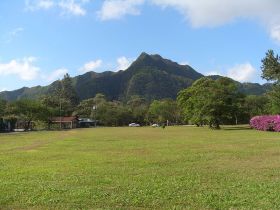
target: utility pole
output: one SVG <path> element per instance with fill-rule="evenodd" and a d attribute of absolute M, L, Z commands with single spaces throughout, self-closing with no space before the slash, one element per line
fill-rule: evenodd
<path fill-rule="evenodd" d="M 94 118 L 95 128 L 97 125 L 96 117 L 97 115 L 97 107 L 95 104 L 93 107 L 94 112 L 94 116 L 95 120 Z"/>
<path fill-rule="evenodd" d="M 62 110 L 62 105 L 61 98 L 59 99 L 60 103 L 60 129 L 62 129 L 62 118 L 61 114 Z"/>

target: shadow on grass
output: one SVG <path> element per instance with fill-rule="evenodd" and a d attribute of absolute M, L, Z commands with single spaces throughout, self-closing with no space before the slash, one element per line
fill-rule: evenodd
<path fill-rule="evenodd" d="M 230 131 L 234 131 L 247 130 L 251 130 L 251 127 L 249 125 L 246 125 L 242 126 L 225 126 L 221 128 L 221 130 Z"/>

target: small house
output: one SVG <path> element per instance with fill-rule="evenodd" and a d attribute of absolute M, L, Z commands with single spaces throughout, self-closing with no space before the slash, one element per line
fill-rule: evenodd
<path fill-rule="evenodd" d="M 51 125 L 56 125 L 57 128 L 66 129 L 72 129 L 77 128 L 79 124 L 79 120 L 77 116 L 72 116 L 68 117 L 57 117 L 51 118 Z"/>

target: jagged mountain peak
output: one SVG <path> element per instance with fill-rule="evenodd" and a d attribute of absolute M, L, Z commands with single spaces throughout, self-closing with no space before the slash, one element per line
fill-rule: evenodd
<path fill-rule="evenodd" d="M 164 59 L 158 54 L 149 54 L 145 52 L 142 52 L 138 58 L 137 60 L 140 59 L 140 60 L 143 59 L 152 59 L 157 60 Z"/>

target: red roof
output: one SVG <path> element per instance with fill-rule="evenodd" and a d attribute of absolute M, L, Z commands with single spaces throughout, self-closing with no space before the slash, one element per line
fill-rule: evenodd
<path fill-rule="evenodd" d="M 78 118 L 75 116 L 71 116 L 69 117 L 55 117 L 51 118 L 51 121 L 54 122 L 69 122 L 78 121 Z"/>

